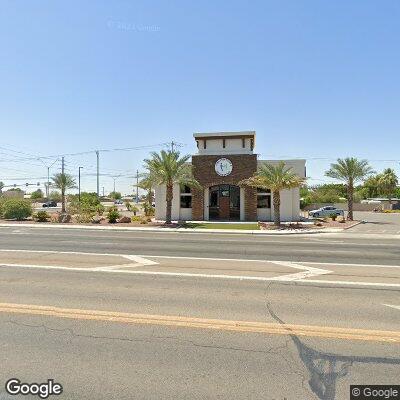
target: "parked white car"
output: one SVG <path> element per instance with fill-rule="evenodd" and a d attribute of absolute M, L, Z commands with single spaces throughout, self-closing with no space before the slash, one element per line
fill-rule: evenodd
<path fill-rule="evenodd" d="M 331 206 L 327 206 L 314 210 L 309 211 L 309 216 L 314 218 L 315 217 L 328 217 L 333 214 L 339 216 L 344 216 L 344 210 L 336 208 L 337 207 Z"/>

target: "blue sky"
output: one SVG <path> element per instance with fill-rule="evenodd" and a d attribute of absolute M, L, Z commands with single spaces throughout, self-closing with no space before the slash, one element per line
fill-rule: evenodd
<path fill-rule="evenodd" d="M 192 132 L 257 130 L 256 150 L 261 158 L 306 157 L 311 184 L 326 181 L 323 173 L 333 159 L 350 155 L 369 159 L 376 170 L 393 166 L 400 174 L 399 163 L 373 160 L 400 160 L 400 74 L 400 5 L 398 1 L 342 1 L 338 0 L 248 1 L 44 1 L 0 0 L 0 90 L 0 147 L 0 180 L 10 183 L 45 181 L 46 170 L 38 160 L 20 160 L 31 157 L 21 153 L 44 156 L 93 150 L 155 145 L 173 140 L 182 143 L 181 152 L 195 153 Z M 117 179 L 117 188 L 128 193 L 134 171 L 140 167 L 149 150 L 101 153 L 102 174 L 123 175 Z M 67 170 L 76 175 L 78 165 L 84 165 L 82 184 L 86 190 L 95 190 L 95 154 L 66 157 Z M 112 190 L 113 178 L 103 175 L 101 185 L 107 191 Z M 57 161 L 52 172 L 60 167 Z"/>

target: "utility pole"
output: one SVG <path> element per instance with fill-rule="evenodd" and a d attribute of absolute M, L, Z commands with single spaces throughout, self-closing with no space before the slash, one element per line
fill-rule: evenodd
<path fill-rule="evenodd" d="M 99 150 L 96 150 L 97 166 L 97 195 L 99 198 L 100 194 L 100 190 L 99 173 Z"/>
<path fill-rule="evenodd" d="M 139 172 L 137 169 L 136 178 L 136 203 L 139 203 Z"/>
<path fill-rule="evenodd" d="M 113 191 L 115 194 L 116 190 L 116 179 L 117 179 L 122 175 L 115 175 L 117 176 L 112 176 L 113 182 Z"/>
<path fill-rule="evenodd" d="M 176 147 L 177 148 L 178 148 L 182 146 L 182 144 L 178 142 L 173 141 L 172 140 L 170 144 L 171 148 L 171 152 L 174 152 Z"/>
<path fill-rule="evenodd" d="M 61 190 L 62 205 L 62 209 L 61 211 L 63 215 L 66 211 L 65 204 L 65 188 L 63 184 Z M 65 162 L 64 157 L 64 156 L 62 156 L 62 168 L 61 166 L 62 174 L 62 181 L 64 181 Z"/>
<path fill-rule="evenodd" d="M 48 200 L 49 196 L 49 189 L 50 181 L 49 183 L 50 177 L 50 167 L 47 166 L 47 178 L 46 193 L 46 197 Z"/>
<path fill-rule="evenodd" d="M 46 198 L 50 197 L 49 196 L 50 177 L 50 168 L 60 159 L 56 159 L 52 164 L 48 165 L 40 158 L 38 160 L 42 162 L 42 164 L 46 167 L 47 171 L 47 179 L 46 194 Z"/>
<path fill-rule="evenodd" d="M 84 168 L 80 166 L 78 169 L 78 197 L 80 203 L 81 200 L 81 169 Z"/>

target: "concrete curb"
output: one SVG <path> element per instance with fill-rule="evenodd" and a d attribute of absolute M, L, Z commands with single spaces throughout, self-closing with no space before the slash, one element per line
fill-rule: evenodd
<path fill-rule="evenodd" d="M 39 224 L 28 224 L 20 223 L 22 224 L 0 223 L 0 227 L 11 227 L 17 229 L 21 227 L 39 229 L 65 229 L 90 230 L 97 231 L 95 230 L 110 231 L 128 231 L 170 233 L 197 233 L 208 234 L 206 233 L 241 234 L 268 235 L 298 235 L 305 234 L 328 233 L 335 233 L 342 232 L 343 229 L 332 228 L 322 229 L 317 229 L 310 231 L 277 231 L 255 230 L 245 230 L 223 229 L 207 229 L 185 228 L 152 228 L 138 227 L 108 226 L 97 226 L 75 225 L 51 224 L 47 223 Z"/>
<path fill-rule="evenodd" d="M 360 221 L 359 221 L 355 223 L 349 227 L 342 228 L 344 229 L 342 230 L 347 230 L 351 229 L 356 226 L 360 224 L 367 222 L 363 220 L 362 220 Z"/>

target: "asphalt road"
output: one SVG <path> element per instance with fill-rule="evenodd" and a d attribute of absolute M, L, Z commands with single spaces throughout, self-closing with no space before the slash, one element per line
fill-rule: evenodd
<path fill-rule="evenodd" d="M 351 232 L 360 233 L 390 234 L 400 234 L 400 213 L 385 213 L 363 212 L 354 212 L 354 218 L 365 222 L 351 229 Z"/>
<path fill-rule="evenodd" d="M 61 399 L 315 399 L 349 399 L 349 384 L 396 384 L 400 371 L 400 314 L 399 277 L 400 253 L 399 238 L 349 234 L 309 235 L 296 237 L 129 232 L 18 228 L 0 228 L 0 351 L 3 367 L 0 372 L 0 399 L 16 399 L 1 391 L 2 383 L 14 376 L 26 382 L 42 382 L 52 377 L 64 387 Z M 306 276 L 291 280 L 295 273 Z M 310 282 L 316 278 L 332 282 Z M 329 275 L 320 271 L 329 268 Z"/>

